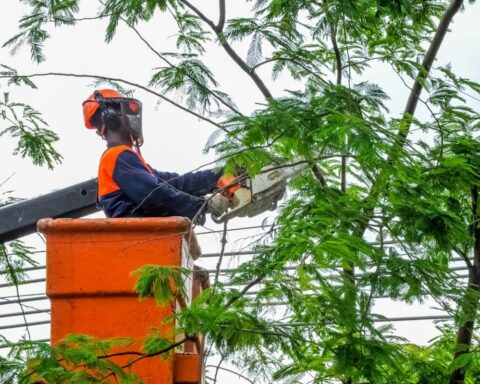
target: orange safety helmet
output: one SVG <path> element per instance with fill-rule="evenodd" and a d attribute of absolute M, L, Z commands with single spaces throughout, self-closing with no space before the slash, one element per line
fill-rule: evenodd
<path fill-rule="evenodd" d="M 85 126 L 90 129 L 97 129 L 91 123 L 91 119 L 100 107 L 100 103 L 96 101 L 96 97 L 95 96 L 97 92 L 101 94 L 102 97 L 106 99 L 111 98 L 123 98 L 124 96 L 117 91 L 112 89 L 102 89 L 97 91 L 96 91 L 89 96 L 87 100 L 83 104 L 83 113 Z"/>

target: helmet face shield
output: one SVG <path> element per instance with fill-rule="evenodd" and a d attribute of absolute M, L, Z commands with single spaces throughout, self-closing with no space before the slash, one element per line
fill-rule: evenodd
<path fill-rule="evenodd" d="M 95 106 L 101 110 L 101 122 L 106 129 L 115 129 L 122 128 L 129 132 L 138 143 L 143 143 L 142 122 L 142 105 L 140 101 L 132 98 L 116 97 L 103 98 L 101 95 L 92 100 L 87 100 L 82 104 L 89 109 L 89 105 Z M 93 129 L 90 118 L 88 122 Z"/>
<path fill-rule="evenodd" d="M 127 98 L 123 98 L 119 103 L 121 120 L 123 124 L 133 137 L 143 143 L 142 122 L 142 107 L 141 102 L 135 99 Z"/>

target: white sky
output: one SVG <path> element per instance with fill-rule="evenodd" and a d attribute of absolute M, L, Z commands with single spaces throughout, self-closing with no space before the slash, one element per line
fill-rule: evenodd
<path fill-rule="evenodd" d="M 81 104 L 93 90 L 91 80 L 50 77 L 34 80 L 40 89 L 34 90 L 23 88 L 6 88 L 5 83 L 0 83 L 0 92 L 10 92 L 12 100 L 26 102 L 40 111 L 51 127 L 61 138 L 56 147 L 64 157 L 63 163 L 52 171 L 32 166 L 29 160 L 23 160 L 12 156 L 13 146 L 11 141 L 3 137 L 0 155 L 0 182 L 12 174 L 15 174 L 3 189 L 14 190 L 16 196 L 31 197 L 95 177 L 99 158 L 104 149 L 104 144 L 95 133 L 83 127 Z M 116 36 L 109 45 L 104 44 L 105 21 L 84 21 L 75 26 L 49 30 L 51 37 L 45 45 L 46 62 L 38 65 L 32 63 L 28 49 L 24 48 L 12 57 L 6 48 L 0 49 L 0 63 L 16 68 L 22 74 L 57 71 L 81 74 L 92 74 L 123 78 L 146 85 L 154 68 L 163 65 L 128 28 L 121 26 Z M 212 155 L 204 156 L 202 150 L 214 127 L 169 105 L 142 91 L 136 91 L 135 96 L 143 101 L 145 145 L 141 148 L 146 161 L 159 170 L 186 172 L 214 159 Z M 479 64 L 480 60 L 480 1 L 473 5 L 466 4 L 465 11 L 458 15 L 441 49 L 437 64 L 450 63 L 457 74 L 480 82 Z M 250 112 L 264 99 L 248 77 L 236 67 L 226 53 L 213 43 L 209 47 L 205 60 L 221 84 L 221 89 L 231 94 L 244 113 Z M 398 116 L 403 109 L 408 91 L 388 69 L 377 65 L 367 72 L 366 77 L 382 86 L 392 98 L 390 105 L 393 115 Z M 159 14 L 150 24 L 139 27 L 143 35 L 160 51 L 175 51 L 175 27 L 168 17 Z M 17 0 L 0 0 L 0 44 L 16 33 L 18 19 L 25 13 L 25 7 Z M 429 322 L 407 322 L 394 324 L 400 334 L 420 343 L 424 343 L 433 336 Z M 397 305 L 383 305 L 386 315 L 397 316 L 430 313 L 428 307 Z M 286 76 L 275 82 L 269 79 L 265 67 L 259 72 L 275 96 L 280 96 L 285 88 L 297 88 Z M 227 0 L 227 17 L 246 15 L 245 1 Z M 94 0 L 82 0 L 82 16 L 95 16 L 98 3 Z M 206 252 L 218 251 L 218 238 L 203 241 L 202 246 Z M 232 226 L 256 225 L 260 219 L 236 221 Z M 208 15 L 215 15 L 216 0 L 208 3 Z M 241 246 L 232 239 L 229 244 L 231 249 L 237 249 Z M 244 58 L 247 47 L 243 44 L 240 49 Z"/>

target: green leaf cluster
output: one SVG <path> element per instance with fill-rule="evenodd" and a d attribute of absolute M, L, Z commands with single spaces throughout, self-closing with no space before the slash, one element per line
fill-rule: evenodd
<path fill-rule="evenodd" d="M 61 162 L 62 157 L 55 149 L 53 145 L 59 140 L 58 135 L 47 127 L 47 123 L 43 119 L 40 113 L 27 104 L 11 101 L 8 93 L 4 93 L 3 98 L 0 102 L 0 118 L 4 126 L 0 128 L 0 137 L 8 135 L 18 142 L 12 154 L 27 157 L 32 160 L 33 164 L 40 166 L 46 166 L 52 170 L 54 165 Z"/>
<path fill-rule="evenodd" d="M 158 304 L 161 305 L 169 302 L 179 297 L 185 297 L 185 278 L 190 275 L 190 271 L 183 268 L 153 265 L 144 265 L 133 272 L 134 275 L 139 275 L 134 288 L 140 299 L 145 299 L 153 296 Z"/>

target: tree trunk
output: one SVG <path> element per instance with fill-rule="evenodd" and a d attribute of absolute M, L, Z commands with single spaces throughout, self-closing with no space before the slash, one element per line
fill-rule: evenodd
<path fill-rule="evenodd" d="M 478 217 L 478 191 L 477 187 L 472 187 L 472 220 L 474 243 L 474 256 L 473 265 L 469 266 L 468 271 L 468 285 L 461 304 L 460 314 L 463 323 L 458 330 L 455 350 L 453 358 L 454 360 L 463 354 L 468 353 L 471 345 L 476 314 L 478 310 L 480 289 L 480 231 Z M 456 368 L 451 374 L 449 384 L 463 384 L 465 377 L 465 370 L 461 368 Z"/>

